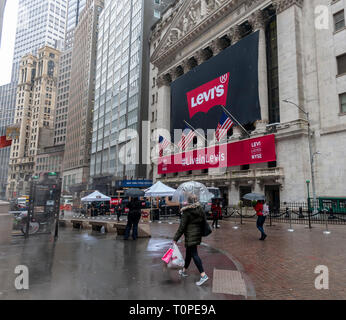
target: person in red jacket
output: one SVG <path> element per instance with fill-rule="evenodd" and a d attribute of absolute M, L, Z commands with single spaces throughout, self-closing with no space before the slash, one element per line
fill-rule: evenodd
<path fill-rule="evenodd" d="M 261 233 L 261 238 L 258 240 L 264 241 L 267 236 L 264 231 L 263 226 L 265 222 L 266 218 L 263 214 L 263 206 L 264 202 L 262 201 L 257 201 L 256 205 L 254 207 L 255 212 L 256 210 L 257 218 L 257 222 L 256 224 L 258 229 Z"/>
<path fill-rule="evenodd" d="M 213 219 L 212 228 L 213 226 L 213 229 L 215 224 L 215 228 L 219 228 L 218 221 L 221 217 L 221 211 L 220 200 L 215 200 L 217 201 L 213 201 L 211 209 L 212 211 L 212 215 Z"/>

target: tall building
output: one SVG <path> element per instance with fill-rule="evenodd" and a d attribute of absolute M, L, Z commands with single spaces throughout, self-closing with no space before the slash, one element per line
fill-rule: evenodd
<path fill-rule="evenodd" d="M 65 40 L 65 33 L 67 9 L 67 4 L 68 0 L 19 0 L 17 25 L 12 68 L 11 82 L 1 87 L 0 91 L 7 94 L 0 94 L 0 113 L 6 116 L 1 121 L 1 130 L 4 131 L 6 127 L 12 125 L 14 120 L 16 95 L 19 73 L 19 63 L 21 58 L 25 55 L 30 53 L 36 55 L 39 49 L 47 45 L 53 47 L 57 47 L 59 42 Z M 8 166 L 0 166 L 0 198 L 4 198 L 6 188 L 8 172 Z M 0 163 L 9 163 L 9 148 L 0 149 Z"/>
<path fill-rule="evenodd" d="M 86 0 L 69 0 L 67 13 L 66 30 L 65 46 L 65 50 L 72 49 L 73 45 L 74 30 L 78 24 L 82 10 L 84 9 L 86 2 Z"/>
<path fill-rule="evenodd" d="M 207 91 L 209 82 L 214 80 L 225 83 L 224 75 L 230 73 L 227 106 L 242 123 L 250 133 L 250 140 L 238 125 L 226 137 L 225 144 L 231 148 L 254 141 L 240 152 L 229 154 L 227 163 L 221 175 L 213 171 L 212 166 L 205 162 L 205 158 L 187 158 L 175 167 L 163 162 L 160 167 L 154 166 L 153 177 L 174 187 L 184 182 L 194 180 L 220 188 L 229 201 L 229 205 L 237 205 L 245 193 L 253 192 L 265 194 L 268 202 L 273 209 L 278 209 L 283 202 L 307 201 L 308 196 L 312 197 L 315 189 L 317 198 L 346 198 L 345 180 L 346 132 L 346 55 L 345 2 L 324 0 L 320 1 L 311 0 L 289 1 L 284 0 L 260 1 L 231 1 L 179 0 L 171 10 L 166 12 L 155 26 L 150 40 L 151 47 L 152 77 L 158 79 L 150 90 L 150 95 L 159 95 L 152 105 L 158 117 L 153 126 L 170 131 L 181 128 L 184 119 L 190 123 L 206 121 L 209 129 L 215 129 L 221 117 L 216 117 L 219 105 L 208 105 L 208 117 L 204 113 L 205 100 L 213 94 Z M 315 24 L 319 17 L 314 15 L 317 4 L 327 9 L 329 18 Z M 187 153 L 197 149 L 203 152 L 207 147 L 203 141 L 202 145 L 190 144 Z M 260 142 L 268 138 L 276 140 L 267 151 Z M 255 53 L 253 64 L 239 63 L 231 68 L 232 63 L 240 62 Z M 271 160 L 263 161 L 261 157 L 270 150 L 277 152 Z M 253 96 L 260 104 L 240 103 Z M 195 116 L 191 113 L 192 107 L 203 112 Z M 170 121 L 182 115 L 179 124 Z M 253 75 L 248 81 L 243 82 L 247 74 Z M 327 206 L 334 205 L 334 200 L 327 200 Z M 309 148 L 309 139 L 311 143 L 311 158 Z M 174 103 L 181 100 L 180 106 Z M 252 119 L 248 124 L 245 118 Z M 312 187 L 314 175 L 315 188 Z M 174 154 L 181 154 L 177 149 Z M 241 154 L 243 159 L 236 158 Z"/>
<path fill-rule="evenodd" d="M 20 133 L 18 138 L 13 140 L 11 148 L 10 156 L 7 197 L 12 198 L 29 193 L 29 180 L 35 172 L 36 164 L 36 157 L 40 149 L 52 144 L 54 125 L 54 111 L 55 107 L 59 58 L 60 52 L 50 47 L 46 46 L 39 50 L 37 56 L 30 54 L 24 56 L 20 62 L 19 75 L 16 99 L 15 120 L 14 124 L 20 128 Z"/>
<path fill-rule="evenodd" d="M 2 31 L 3 25 L 3 18 L 6 4 L 6 0 L 0 0 L 0 48 L 1 46 Z"/>
<path fill-rule="evenodd" d="M 135 0 L 127 1 L 122 0 L 118 1 L 105 1 L 105 8 L 100 17 L 99 36 L 97 60 L 95 104 L 93 122 L 93 127 L 90 174 L 93 179 L 93 188 L 108 192 L 123 180 L 128 179 L 146 178 L 146 164 L 136 164 L 136 159 L 141 158 L 142 154 L 138 147 L 140 143 L 141 136 L 130 143 L 131 138 L 142 132 L 142 121 L 148 120 L 148 97 L 149 85 L 147 79 L 149 71 L 149 52 L 148 43 L 151 26 L 159 19 L 161 12 L 173 1 L 155 1 Z M 124 164 L 126 158 L 131 158 L 130 163 Z"/>
<path fill-rule="evenodd" d="M 80 17 L 79 22 L 75 30 L 73 43 L 71 76 L 69 92 L 68 111 L 66 137 L 64 158 L 63 165 L 63 190 L 77 193 L 87 188 L 89 176 L 91 137 L 92 114 L 94 106 L 95 88 L 96 55 L 97 51 L 97 39 L 99 19 L 104 3 L 102 0 L 88 0 L 85 7 Z"/>

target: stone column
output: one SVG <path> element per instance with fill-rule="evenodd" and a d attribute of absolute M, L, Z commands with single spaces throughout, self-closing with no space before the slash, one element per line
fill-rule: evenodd
<path fill-rule="evenodd" d="M 207 60 L 207 55 L 204 49 L 202 49 L 195 53 L 193 57 L 194 57 L 198 65 L 200 65 Z"/>
<path fill-rule="evenodd" d="M 227 34 L 227 35 L 231 41 L 231 45 L 233 45 L 237 43 L 237 42 L 241 40 L 241 27 L 237 25 L 235 25 L 235 26 L 231 28 Z"/>
<path fill-rule="evenodd" d="M 220 39 L 216 39 L 212 41 L 209 45 L 209 46 L 212 50 L 213 51 L 213 55 L 215 56 L 220 53 L 223 49 L 220 42 Z"/>
<path fill-rule="evenodd" d="M 256 131 L 261 132 L 266 130 L 266 125 L 269 121 L 268 88 L 267 62 L 266 46 L 265 23 L 266 18 L 264 14 L 260 9 L 250 16 L 249 22 L 252 26 L 254 32 L 259 31 L 259 52 L 258 69 L 259 97 L 261 109 L 261 116 L 262 120 L 256 122 Z"/>
<path fill-rule="evenodd" d="M 170 98 L 171 90 L 170 86 L 171 80 L 172 80 L 170 75 L 169 74 L 166 74 L 159 76 L 157 80 L 158 90 L 158 95 L 157 118 L 157 127 L 159 128 L 163 128 L 169 130 L 170 130 L 170 107 L 171 103 Z"/>
<path fill-rule="evenodd" d="M 280 100 L 280 112 L 281 122 L 287 122 L 295 120 L 299 118 L 306 118 L 295 106 L 282 102 L 282 100 L 287 99 L 299 105 L 304 109 L 304 86 L 302 73 L 303 71 L 303 65 L 302 56 L 304 56 L 302 45 L 301 31 L 302 27 L 302 6 L 303 0 L 292 0 L 290 1 L 276 0 L 277 16 L 278 50 L 279 76 Z"/>

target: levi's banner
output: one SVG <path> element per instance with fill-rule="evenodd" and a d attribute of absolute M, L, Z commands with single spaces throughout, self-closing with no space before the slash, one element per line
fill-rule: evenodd
<path fill-rule="evenodd" d="M 276 160 L 275 135 L 268 135 L 266 136 L 215 146 L 203 149 L 195 150 L 190 151 L 165 157 L 159 158 L 158 170 L 158 174 L 164 174 L 176 172 L 183 172 L 193 170 L 202 170 L 212 168 L 220 168 L 267 162 L 277 161 Z"/>
<path fill-rule="evenodd" d="M 178 129 L 184 130 L 186 120 L 194 129 L 203 129 L 205 133 L 209 129 L 216 129 L 219 122 L 223 114 L 222 105 L 243 125 L 250 124 L 261 119 L 261 115 L 258 88 L 258 64 L 259 32 L 255 32 L 233 45 L 225 49 L 215 56 L 194 68 L 171 83 L 171 135 L 174 136 L 174 130 Z"/>

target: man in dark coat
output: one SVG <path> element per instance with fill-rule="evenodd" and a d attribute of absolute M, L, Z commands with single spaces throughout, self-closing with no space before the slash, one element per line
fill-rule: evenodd
<path fill-rule="evenodd" d="M 188 200 L 189 204 L 181 209 L 181 220 L 179 228 L 176 233 L 173 240 L 176 243 L 184 233 L 186 250 L 185 265 L 182 270 L 179 270 L 179 274 L 184 277 L 187 277 L 186 271 L 190 264 L 192 258 L 195 264 L 199 271 L 201 275 L 201 279 L 195 284 L 199 286 L 208 280 L 208 277 L 204 271 L 201 259 L 198 255 L 197 246 L 200 245 L 202 238 L 202 230 L 206 217 L 203 209 L 199 202 L 192 203 L 196 200 L 191 197 Z"/>
<path fill-rule="evenodd" d="M 132 227 L 133 225 L 132 237 L 135 241 L 138 237 L 138 224 L 140 220 L 141 216 L 141 211 L 142 205 L 141 201 L 137 198 L 132 198 L 130 202 L 129 202 L 127 206 L 129 209 L 127 227 L 126 225 L 124 240 L 128 240 Z"/>

